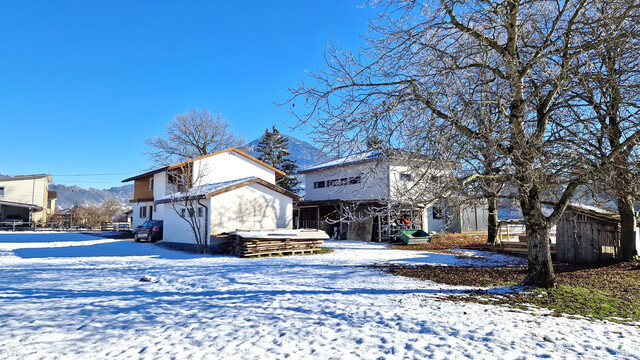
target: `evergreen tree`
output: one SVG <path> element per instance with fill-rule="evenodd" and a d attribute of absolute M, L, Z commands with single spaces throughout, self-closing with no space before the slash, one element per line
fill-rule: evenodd
<path fill-rule="evenodd" d="M 298 166 L 289 157 L 290 155 L 288 141 L 273 125 L 271 132 L 267 128 L 257 147 L 256 151 L 260 153 L 259 159 L 268 164 L 283 171 L 286 175 L 276 180 L 276 184 L 281 187 L 289 191 L 296 193 L 300 190 L 298 187 L 300 183 L 295 176 L 297 172 Z"/>

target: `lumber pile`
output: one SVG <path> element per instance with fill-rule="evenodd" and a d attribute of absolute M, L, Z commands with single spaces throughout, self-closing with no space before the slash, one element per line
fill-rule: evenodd
<path fill-rule="evenodd" d="M 313 253 L 323 242 L 323 240 L 329 237 L 323 231 L 306 231 L 304 234 L 299 231 L 290 231 L 279 233 L 270 233 L 266 234 L 257 232 L 253 233 L 244 231 L 242 232 L 237 231 L 229 234 L 223 246 L 224 251 L 229 254 L 241 257 L 300 254 Z"/>

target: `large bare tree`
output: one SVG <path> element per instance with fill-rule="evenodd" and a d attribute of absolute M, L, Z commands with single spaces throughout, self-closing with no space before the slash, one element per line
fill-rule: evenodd
<path fill-rule="evenodd" d="M 595 176 L 609 160 L 619 156 L 629 142 L 609 148 L 599 162 L 586 162 L 579 148 L 564 140 L 572 128 L 568 121 L 565 97 L 572 75 L 580 65 L 579 58 L 604 42 L 602 37 L 585 37 L 583 31 L 593 19 L 589 15 L 594 2 L 587 0 L 477 0 L 465 1 L 449 0 L 413 1 L 389 0 L 376 2 L 386 10 L 372 25 L 367 47 L 356 53 L 329 48 L 327 52 L 327 70 L 310 74 L 310 79 L 292 90 L 293 101 L 304 100 L 305 105 L 293 108 L 302 123 L 311 124 L 326 140 L 344 142 L 344 138 L 361 139 L 373 131 L 386 136 L 391 144 L 398 146 L 415 143 L 417 134 L 424 145 L 423 152 L 438 153 L 432 146 L 441 144 L 462 163 L 483 164 L 460 151 L 453 152 L 449 149 L 489 149 L 496 159 L 479 167 L 473 179 L 491 184 L 509 182 L 517 191 L 517 200 L 523 212 L 527 235 L 529 268 L 525 283 L 545 287 L 555 285 L 549 242 L 549 231 L 557 222 L 579 186 Z M 553 198 L 557 201 L 550 215 L 543 214 L 542 201 Z M 476 116 L 484 116 L 488 106 L 495 117 L 488 127 Z M 476 91 L 469 87 L 475 80 L 485 85 Z M 620 1 L 623 7 L 636 7 L 635 1 Z M 408 141 L 406 129 L 415 137 Z M 636 132 L 627 139 L 638 138 Z"/>
<path fill-rule="evenodd" d="M 221 113 L 210 113 L 205 106 L 202 110 L 191 109 L 186 112 L 175 115 L 173 120 L 166 125 L 166 132 L 162 137 L 158 136 L 144 140 L 146 144 L 150 149 L 148 153 L 151 160 L 157 164 L 162 165 L 187 160 L 231 147 L 239 147 L 245 144 L 244 138 L 234 132 L 231 128 L 231 124 L 224 120 Z"/>
<path fill-rule="evenodd" d="M 596 183 L 601 191 L 608 192 L 616 199 L 621 220 L 621 258 L 628 261 L 638 254 L 636 246 L 636 222 L 634 206 L 640 190 L 639 153 L 636 131 L 640 128 L 640 111 L 638 101 L 640 94 L 640 30 L 638 23 L 640 19 L 640 3 L 630 7 L 626 1 L 610 1 L 600 0 L 595 2 L 587 16 L 591 19 L 590 24 L 584 30 L 584 37 L 601 39 L 592 50 L 577 59 L 581 62 L 580 71 L 575 72 L 572 77 L 575 82 L 573 89 L 568 95 L 570 97 L 571 113 L 581 124 L 573 134 L 576 146 L 584 147 L 591 161 L 603 164 L 602 171 L 597 173 Z M 623 147 L 615 156 L 609 156 L 611 150 Z"/>

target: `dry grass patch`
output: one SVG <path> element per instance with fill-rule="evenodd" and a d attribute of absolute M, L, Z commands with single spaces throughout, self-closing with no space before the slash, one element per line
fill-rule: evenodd
<path fill-rule="evenodd" d="M 459 248 L 470 245 L 481 245 L 486 244 L 487 238 L 487 234 L 455 234 L 444 233 L 432 235 L 430 243 L 411 245 L 401 244 L 389 245 L 388 247 L 392 249 L 407 250 L 440 252 L 451 249 Z"/>

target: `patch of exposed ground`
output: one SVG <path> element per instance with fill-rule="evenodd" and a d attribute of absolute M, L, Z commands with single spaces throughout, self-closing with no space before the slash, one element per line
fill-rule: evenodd
<path fill-rule="evenodd" d="M 490 299 L 492 303 L 509 305 L 525 308 L 532 305 L 553 310 L 553 314 L 563 314 L 578 315 L 601 319 L 608 319 L 616 321 L 640 321 L 640 262 L 626 262 L 601 265 L 582 265 L 554 264 L 556 275 L 556 287 L 552 289 L 533 289 L 529 291 L 512 293 L 507 296 L 502 296 L 489 293 L 470 296 L 448 296 L 449 300 L 461 301 L 484 302 Z M 392 265 L 385 268 L 395 275 L 417 278 L 445 284 L 481 287 L 495 287 L 515 285 L 523 281 L 527 271 L 526 267 L 464 267 L 450 266 L 444 267 L 424 265 L 420 266 L 412 266 Z"/>

